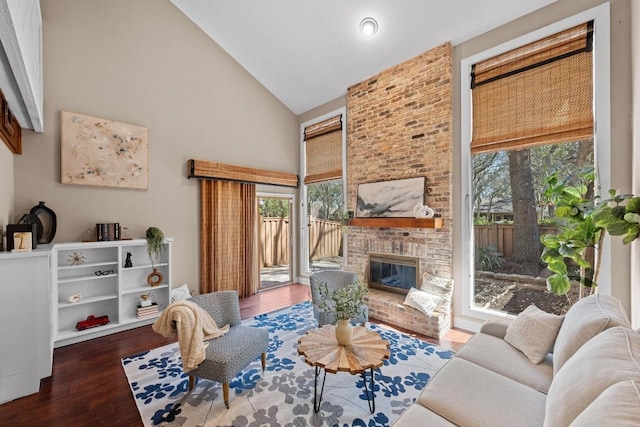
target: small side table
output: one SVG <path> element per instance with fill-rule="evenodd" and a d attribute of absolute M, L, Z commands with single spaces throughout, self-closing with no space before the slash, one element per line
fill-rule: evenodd
<path fill-rule="evenodd" d="M 361 374 L 371 414 L 375 412 L 374 376 L 373 370 L 381 367 L 390 354 L 389 347 L 389 342 L 381 338 L 377 332 L 369 330 L 362 326 L 354 326 L 352 342 L 346 346 L 339 345 L 335 336 L 335 325 L 325 325 L 319 328 L 308 331 L 306 335 L 300 338 L 298 342 L 298 353 L 304 357 L 306 363 L 315 368 L 314 385 L 314 412 L 319 412 L 327 372 L 332 373 L 343 371 L 353 374 Z M 323 370 L 324 372 L 320 394 L 317 393 L 318 377 Z"/>

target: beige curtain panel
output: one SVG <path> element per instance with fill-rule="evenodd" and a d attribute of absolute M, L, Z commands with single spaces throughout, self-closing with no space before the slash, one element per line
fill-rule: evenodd
<path fill-rule="evenodd" d="M 545 144 L 590 139 L 594 130 L 593 107 L 593 79 L 592 46 L 593 22 L 588 22 L 489 59 L 475 64 L 472 71 L 473 125 L 471 152 L 475 154 L 490 151 L 525 148 Z"/>
<path fill-rule="evenodd" d="M 342 178 L 342 116 L 339 115 L 319 123 L 306 127 L 305 132 L 306 172 L 304 180 L 305 184 L 320 182 L 330 180 Z"/>
<path fill-rule="evenodd" d="M 200 180 L 201 220 L 201 230 L 200 293 L 206 293 L 224 290 L 237 290 L 240 298 L 255 294 L 259 287 L 256 190 L 253 184 L 214 180 Z"/>

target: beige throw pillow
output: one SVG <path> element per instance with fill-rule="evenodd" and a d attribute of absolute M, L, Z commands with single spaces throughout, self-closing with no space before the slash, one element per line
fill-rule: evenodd
<path fill-rule="evenodd" d="M 544 312 L 534 305 L 531 305 L 520 313 L 507 329 L 505 337 L 505 341 L 523 353 L 533 363 L 537 364 L 543 361 L 545 357 L 553 348 L 557 336 L 563 321 L 565 317 Z"/>
<path fill-rule="evenodd" d="M 431 315 L 434 310 L 442 299 L 441 297 L 431 294 L 425 291 L 419 290 L 412 287 L 405 298 L 404 305 L 411 307 L 420 311 L 427 315 Z"/>

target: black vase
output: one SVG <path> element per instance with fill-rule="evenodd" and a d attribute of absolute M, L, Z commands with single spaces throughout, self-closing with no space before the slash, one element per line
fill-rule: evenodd
<path fill-rule="evenodd" d="M 45 201 L 40 201 L 38 205 L 33 207 L 30 211 L 30 214 L 35 215 L 39 218 L 42 228 L 42 234 L 39 238 L 38 243 L 50 243 L 54 239 L 56 231 L 57 225 L 56 215 L 54 211 L 49 208 L 45 206 Z"/>

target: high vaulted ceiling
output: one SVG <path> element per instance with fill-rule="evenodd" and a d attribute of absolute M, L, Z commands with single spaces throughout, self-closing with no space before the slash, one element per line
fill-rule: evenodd
<path fill-rule="evenodd" d="M 557 0 L 290 0 L 170 0 L 220 46 L 295 114 L 300 114 L 345 94 L 348 87 L 449 40 L 455 45 L 547 5 Z M 359 31 L 359 22 L 366 17 L 374 17 L 379 23 L 378 33 L 371 37 L 365 37 Z"/>

